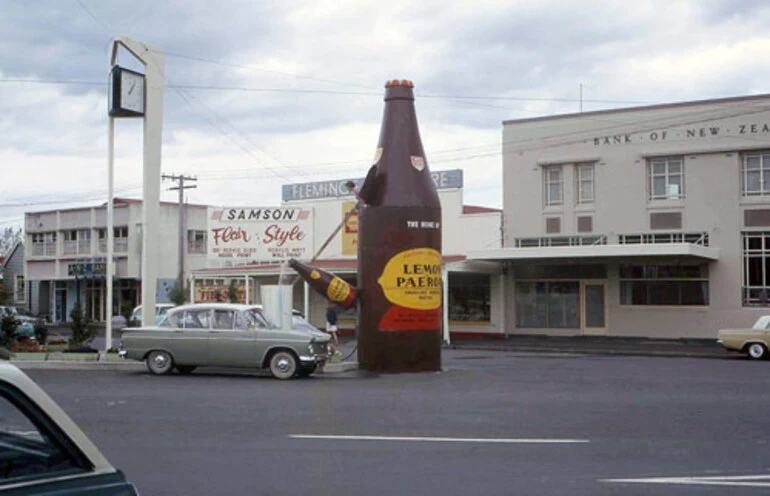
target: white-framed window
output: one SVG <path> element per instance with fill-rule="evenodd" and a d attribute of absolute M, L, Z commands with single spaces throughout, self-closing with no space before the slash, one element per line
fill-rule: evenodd
<path fill-rule="evenodd" d="M 69 230 L 63 231 L 63 255 L 77 255 L 90 254 L 91 249 L 90 246 L 91 233 L 90 229 L 83 229 L 79 230 Z"/>
<path fill-rule="evenodd" d="M 45 233 L 36 233 L 32 234 L 33 256 L 56 256 L 56 241 L 57 237 L 55 232 L 47 232 Z"/>
<path fill-rule="evenodd" d="M 670 157 L 668 158 L 661 158 L 651 159 L 648 164 L 648 179 L 649 200 L 680 200 L 685 198 L 684 185 L 684 163 L 682 157 Z"/>
<path fill-rule="evenodd" d="M 206 232 L 202 230 L 188 230 L 188 254 L 206 254 Z"/>
<path fill-rule="evenodd" d="M 743 232 L 742 237 L 743 275 L 742 294 L 742 306 L 759 306 L 766 307 L 770 306 L 770 232 Z"/>
<path fill-rule="evenodd" d="M 23 275 L 16 275 L 14 283 L 14 299 L 16 303 L 26 303 L 26 289 L 25 280 Z"/>
<path fill-rule="evenodd" d="M 744 154 L 742 158 L 741 184 L 742 190 L 742 196 L 746 197 L 753 196 L 763 196 L 770 195 L 770 152 L 754 152 Z"/>
<path fill-rule="evenodd" d="M 124 253 L 128 251 L 128 226 L 121 226 L 119 227 L 114 227 L 114 251 L 117 253 Z M 105 228 L 97 229 L 98 239 L 98 251 L 101 253 L 106 253 L 107 249 L 107 241 L 106 237 L 107 231 Z"/>
<path fill-rule="evenodd" d="M 544 189 L 545 205 L 550 206 L 563 205 L 563 173 L 561 164 L 556 166 L 543 167 L 544 179 Z"/>
<path fill-rule="evenodd" d="M 577 204 L 586 204 L 593 203 L 595 199 L 594 174 L 594 164 L 576 164 L 575 168 L 576 188 L 576 200 Z"/>

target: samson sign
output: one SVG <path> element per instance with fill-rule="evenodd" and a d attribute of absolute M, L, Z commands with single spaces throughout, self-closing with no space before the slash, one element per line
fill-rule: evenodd
<path fill-rule="evenodd" d="M 312 213 L 311 209 L 278 207 L 209 207 L 208 220 L 207 252 L 210 259 L 229 260 L 235 263 L 243 263 L 255 261 L 280 261 L 291 258 L 309 258 L 312 254 Z"/>
<path fill-rule="evenodd" d="M 308 200 L 326 198 L 353 197 L 353 193 L 349 192 L 345 186 L 348 179 L 339 180 L 285 185 L 282 186 L 282 199 L 284 202 L 301 200 Z M 454 169 L 456 170 L 438 171 L 432 171 L 431 175 L 437 189 L 451 189 L 463 187 L 463 173 L 462 169 Z M 364 178 L 357 178 L 352 180 L 358 188 L 363 184 Z"/>

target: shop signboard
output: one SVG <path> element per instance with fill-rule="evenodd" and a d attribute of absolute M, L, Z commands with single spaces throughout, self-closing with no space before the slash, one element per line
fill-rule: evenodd
<path fill-rule="evenodd" d="M 293 258 L 310 258 L 312 254 L 312 240 L 313 212 L 310 208 L 290 207 L 209 207 L 208 218 L 207 253 L 210 260 L 229 261 L 235 264 L 254 262 L 279 262 Z"/>
<path fill-rule="evenodd" d="M 228 302 L 246 304 L 246 295 L 245 282 L 240 279 L 229 281 L 222 279 L 196 279 L 194 282 L 194 303 Z M 234 298 L 230 297 L 231 293 Z"/>
<path fill-rule="evenodd" d="M 345 222 L 342 232 L 342 247 L 341 254 L 347 256 L 357 256 L 358 244 L 358 212 L 354 212 Z M 356 202 L 350 201 L 342 202 L 342 219 L 344 220 L 348 213 L 355 208 Z"/>
<path fill-rule="evenodd" d="M 73 262 L 68 264 L 67 269 L 68 276 L 80 277 L 99 276 L 104 276 L 106 273 L 106 261 L 102 258 L 96 258 L 94 259 L 85 259 L 87 260 Z"/>

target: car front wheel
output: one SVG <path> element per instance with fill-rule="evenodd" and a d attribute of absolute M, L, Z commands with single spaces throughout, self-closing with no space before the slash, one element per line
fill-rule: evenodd
<path fill-rule="evenodd" d="M 763 344 L 759 343 L 752 343 L 747 347 L 748 356 L 752 359 L 757 360 L 761 360 L 767 358 L 767 348 Z"/>
<path fill-rule="evenodd" d="M 164 375 L 170 373 L 174 366 L 172 357 L 168 352 L 160 350 L 151 351 L 147 356 L 146 361 L 147 368 L 152 374 L 159 375 Z"/>
<path fill-rule="evenodd" d="M 297 371 L 297 361 L 293 354 L 287 351 L 278 351 L 271 357 L 269 366 L 271 374 L 278 379 L 289 379 L 293 377 Z"/>

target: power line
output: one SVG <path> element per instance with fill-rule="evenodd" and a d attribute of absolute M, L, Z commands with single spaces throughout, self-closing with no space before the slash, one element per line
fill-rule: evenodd
<path fill-rule="evenodd" d="M 280 88 L 270 87 L 266 88 L 231 86 L 197 85 L 175 85 L 176 88 L 186 90 L 214 91 L 282 93 L 293 94 L 309 94 L 359 96 L 371 96 L 382 97 L 382 91 L 355 91 L 312 89 Z M 451 100 L 459 103 L 478 104 L 472 100 L 503 101 L 573 103 L 581 101 L 576 98 L 542 97 L 481 96 L 477 95 L 457 95 L 425 94 L 417 92 L 415 98 L 440 99 Z M 9 84 L 25 84 L 82 85 L 107 86 L 107 82 L 80 80 L 51 79 L 1 78 L 0 83 Z M 654 104 L 659 102 L 632 100 L 622 100 L 584 99 L 583 102 L 611 104 L 624 104 L 641 105 Z M 485 105 L 493 108 L 508 109 L 507 107 Z"/>

